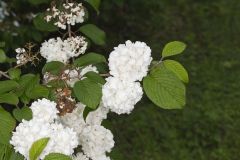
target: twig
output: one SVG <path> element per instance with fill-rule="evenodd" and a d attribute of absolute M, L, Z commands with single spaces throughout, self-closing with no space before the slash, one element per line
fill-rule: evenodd
<path fill-rule="evenodd" d="M 5 77 L 9 79 L 12 79 L 5 73 L 7 72 L 0 71 L 0 75 Z"/>

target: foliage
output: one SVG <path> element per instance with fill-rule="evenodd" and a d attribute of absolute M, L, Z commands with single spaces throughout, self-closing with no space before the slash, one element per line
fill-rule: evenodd
<path fill-rule="evenodd" d="M 239 91 L 240 82 L 237 75 L 240 75 L 239 66 L 240 51 L 239 44 L 240 25 L 239 21 L 240 13 L 238 9 L 240 1 L 236 0 L 229 1 L 225 0 L 212 1 L 208 0 L 195 1 L 189 0 L 179 0 L 175 1 L 163 0 L 159 1 L 153 0 L 140 0 L 136 1 L 118 0 L 119 1 L 112 0 L 103 2 L 101 10 L 100 24 L 104 30 L 108 30 L 108 48 L 102 52 L 108 53 L 119 41 L 126 39 L 141 39 L 147 42 L 152 47 L 155 57 L 159 57 L 159 52 L 166 43 L 174 39 L 180 39 L 189 45 L 183 57 L 178 57 L 178 60 L 188 69 L 190 80 L 188 87 L 186 106 L 183 111 L 163 110 L 159 110 L 146 99 L 138 105 L 136 109 L 130 117 L 125 116 L 116 120 L 111 119 L 111 123 L 106 122 L 106 126 L 110 126 L 112 131 L 118 135 L 114 138 L 119 145 L 112 151 L 112 157 L 118 160 L 133 159 L 150 160 L 173 160 L 177 159 L 184 160 L 205 160 L 209 159 L 214 160 L 238 160 L 240 155 L 238 149 L 240 147 L 239 124 L 240 126 Z"/>

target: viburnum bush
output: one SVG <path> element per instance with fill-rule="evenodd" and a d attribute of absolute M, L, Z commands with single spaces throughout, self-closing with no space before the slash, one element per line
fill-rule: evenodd
<path fill-rule="evenodd" d="M 105 45 L 105 33 L 95 25 L 87 23 L 88 17 L 87 7 L 92 7 L 99 13 L 100 0 L 85 0 L 81 2 L 67 1 L 53 1 L 45 13 L 38 14 L 33 21 L 36 28 L 54 32 L 58 30 L 60 35 L 46 40 L 40 45 L 29 43 L 16 49 L 16 58 L 9 58 L 1 48 L 0 53 L 0 63 L 9 63 L 9 69 L 5 71 L 0 71 L 1 78 L 0 85 L 0 102 L 3 106 L 0 110 L 0 159 L 29 160 L 71 160 L 109 160 L 108 154 L 114 146 L 114 137 L 110 130 L 101 125 L 102 121 L 107 118 L 107 113 L 112 112 L 119 114 L 130 114 L 145 92 L 150 100 L 159 107 L 166 109 L 181 109 L 185 104 L 185 83 L 188 83 L 188 74 L 182 65 L 176 61 L 167 58 L 182 53 L 186 47 L 185 43 L 174 41 L 166 44 L 158 60 L 154 60 L 151 56 L 151 49 L 146 43 L 138 41 L 134 42 L 128 40 L 114 48 L 110 54 L 108 60 L 101 54 L 93 52 L 88 49 L 91 44 L 100 45 Z M 40 74 L 21 73 L 22 68 L 29 66 L 39 66 L 41 61 L 45 63 Z M 10 105 L 15 106 L 11 114 L 5 109 Z M 40 3 L 47 0 L 38 0 L 31 3 Z"/>

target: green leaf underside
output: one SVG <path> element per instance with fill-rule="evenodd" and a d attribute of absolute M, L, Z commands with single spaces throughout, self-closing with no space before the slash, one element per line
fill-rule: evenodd
<path fill-rule="evenodd" d="M 29 156 L 30 160 L 37 160 L 37 159 L 41 154 L 44 149 L 47 145 L 49 140 L 51 139 L 49 138 L 43 138 L 41 139 L 40 139 L 34 142 L 31 147 L 29 151 Z"/>
<path fill-rule="evenodd" d="M 102 95 L 102 86 L 98 83 L 95 82 L 88 78 L 86 78 L 82 80 L 75 83 L 73 90 L 74 90 L 74 93 L 79 101 L 80 101 L 84 104 L 93 109 L 95 109 L 98 105 L 100 102 Z"/>
<path fill-rule="evenodd" d="M 12 90 L 17 88 L 19 85 L 16 81 L 12 80 L 8 80 L 4 81 L 0 81 L 0 94 L 3 93 L 8 92 Z"/>
<path fill-rule="evenodd" d="M 49 62 L 45 64 L 42 70 L 42 73 L 50 72 L 50 73 L 55 75 L 59 75 L 64 68 L 64 63 L 57 61 L 51 61 L 53 62 Z"/>
<path fill-rule="evenodd" d="M 162 53 L 162 57 L 166 57 L 176 55 L 181 53 L 185 50 L 186 46 L 187 45 L 182 42 L 176 41 L 172 41 L 174 42 L 171 42 L 165 45 L 165 46 Z"/>
<path fill-rule="evenodd" d="M 189 81 L 189 79 L 188 74 L 186 70 L 179 62 L 172 60 L 166 60 L 163 62 L 165 67 L 169 70 L 170 70 L 177 75 L 178 78 L 182 81 L 186 83 L 190 82 Z"/>
<path fill-rule="evenodd" d="M 4 63 L 7 59 L 7 57 L 5 53 L 1 48 L 0 51 L 0 63 Z"/>
<path fill-rule="evenodd" d="M 87 2 L 95 9 L 98 14 L 99 14 L 99 8 L 101 1 L 102 0 L 86 0 L 86 2 Z"/>
<path fill-rule="evenodd" d="M 72 160 L 69 156 L 59 153 L 51 153 L 47 155 L 44 159 L 45 160 Z"/>
<path fill-rule="evenodd" d="M 149 76 L 145 77 L 143 81 L 143 86 L 146 93 L 150 100 L 157 105 L 162 108 L 167 109 L 181 109 L 185 104 L 185 87 L 184 85 L 173 72 L 170 71 L 163 66 L 159 66 L 159 67 L 155 69 L 151 72 Z"/>
<path fill-rule="evenodd" d="M 26 93 L 27 97 L 28 97 L 32 99 L 40 98 L 43 97 L 47 98 L 49 94 L 49 90 L 44 86 L 40 85 L 35 85 L 37 86 L 34 86 L 30 89 L 26 91 Z"/>
<path fill-rule="evenodd" d="M 4 103 L 12 105 L 17 105 L 19 102 L 18 96 L 16 94 L 12 93 L 3 93 L 5 94 L 0 94 L 0 103 Z"/>
<path fill-rule="evenodd" d="M 102 63 L 102 62 L 106 63 L 106 59 L 103 55 L 96 53 L 93 52 L 86 54 L 82 56 L 74 61 L 74 65 L 79 67 L 86 66 L 92 64 Z"/>
<path fill-rule="evenodd" d="M 13 110 L 13 114 L 16 119 L 20 122 L 24 119 L 25 120 L 31 120 L 32 118 L 32 110 L 28 107 L 26 106 L 22 108 L 21 109 L 17 108 Z"/>
<path fill-rule="evenodd" d="M 19 78 L 21 74 L 21 70 L 17 68 L 14 68 L 10 69 L 8 73 L 10 74 L 8 75 L 12 78 L 10 79 L 19 79 Z"/>
<path fill-rule="evenodd" d="M 97 83 L 104 84 L 106 83 L 104 82 L 106 82 L 104 78 L 99 75 L 98 73 L 94 72 L 90 71 L 92 72 L 88 72 L 82 77 L 86 77 Z"/>
<path fill-rule="evenodd" d="M 41 13 L 39 14 L 35 17 L 33 21 L 34 25 L 36 28 L 37 29 L 41 31 L 46 31 L 50 32 L 57 31 L 58 29 L 53 23 L 47 22 L 44 20 L 44 15 L 45 14 Z"/>
<path fill-rule="evenodd" d="M 0 141 L 0 147 L 3 144 L 8 145 L 9 143 L 9 141 L 11 137 L 11 133 L 14 128 L 15 128 L 16 122 L 12 116 L 11 115 L 11 114 L 6 111 L 0 106 L 0 138 L 1 136 Z"/>
<path fill-rule="evenodd" d="M 96 26 L 97 25 L 91 24 L 87 24 L 81 27 L 80 28 L 79 30 L 85 35 L 92 40 L 95 44 L 100 45 L 105 45 L 106 41 L 105 43 L 106 39 L 106 35 L 105 32 Z"/>

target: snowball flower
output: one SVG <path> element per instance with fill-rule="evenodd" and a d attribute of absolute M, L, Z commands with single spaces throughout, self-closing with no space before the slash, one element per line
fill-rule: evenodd
<path fill-rule="evenodd" d="M 10 142 L 14 147 L 15 150 L 21 154 L 28 160 L 29 160 L 29 150 L 34 142 L 40 139 L 45 138 L 50 138 L 50 139 L 46 147 L 43 151 L 39 157 L 42 159 L 47 155 L 54 152 L 61 153 L 67 155 L 71 155 L 74 153 L 74 149 L 78 146 L 79 142 L 77 134 L 72 128 L 65 127 L 61 124 L 54 122 L 57 118 L 57 114 L 56 103 L 50 101 L 46 99 L 42 99 L 32 103 L 31 107 L 33 114 L 33 119 L 29 121 L 24 120 L 16 127 L 16 131 L 13 134 L 12 138 Z"/>
<path fill-rule="evenodd" d="M 76 131 L 78 135 L 81 134 L 81 133 L 83 129 L 86 125 L 86 124 L 83 118 L 83 112 L 85 107 L 86 106 L 80 103 L 78 103 L 77 105 L 76 103 L 76 108 L 74 109 L 72 113 L 68 113 L 65 115 L 61 117 L 59 117 L 60 122 L 66 126 L 67 126 L 74 129 L 75 133 Z"/>
<path fill-rule="evenodd" d="M 110 77 L 106 79 L 107 81 L 103 87 L 102 91 L 103 93 L 102 101 L 104 106 L 108 108 L 113 112 L 114 112 L 118 114 L 122 114 L 126 113 L 128 114 L 134 109 L 134 105 L 142 98 L 143 92 L 139 82 L 133 82 L 123 81 L 117 78 L 113 77 Z"/>
<path fill-rule="evenodd" d="M 58 105 L 54 102 L 44 98 L 43 99 L 35 101 L 35 103 L 34 101 L 30 107 L 33 113 L 33 119 L 35 119 L 42 122 L 49 123 L 53 122 L 57 117 L 58 109 L 57 111 L 56 105 Z"/>
<path fill-rule="evenodd" d="M 55 124 L 51 124 L 52 131 L 51 140 L 53 141 L 52 143 L 54 144 L 52 148 L 51 147 L 51 152 L 60 153 L 67 155 L 72 155 L 74 152 L 74 147 L 75 149 L 78 145 L 78 137 L 76 132 L 71 128 L 65 127 L 61 124 L 53 123 Z"/>
<path fill-rule="evenodd" d="M 79 136 L 87 125 L 99 125 L 101 124 L 103 120 L 107 118 L 107 114 L 109 111 L 110 110 L 106 108 L 101 105 L 96 110 L 89 113 L 85 121 L 83 117 L 83 112 L 86 106 L 81 103 L 78 103 L 72 113 L 68 113 L 60 118 L 60 122 L 66 126 L 67 126 L 74 129 L 74 131 L 78 133 Z"/>
<path fill-rule="evenodd" d="M 76 156 L 72 156 L 72 159 L 75 160 L 89 160 L 89 158 L 85 155 L 83 153 L 79 152 Z"/>
<path fill-rule="evenodd" d="M 71 37 L 65 40 L 62 40 L 62 39 L 58 37 L 55 39 L 53 38 L 48 40 L 43 43 L 42 42 L 42 46 L 40 49 L 40 53 L 43 57 L 47 59 L 47 62 L 54 61 L 59 61 L 65 63 L 70 59 L 70 58 L 79 56 L 80 54 L 84 54 L 87 48 L 87 42 L 86 42 L 84 37 L 76 36 L 78 37 Z"/>
<path fill-rule="evenodd" d="M 18 152 L 24 156 L 25 158 L 29 159 L 29 150 L 34 142 L 42 138 L 46 138 L 51 136 L 52 132 L 50 125 L 50 124 L 47 123 L 45 124 L 41 122 L 35 120 L 27 121 L 23 120 L 23 122 L 19 124 L 16 128 L 16 130 L 13 134 L 12 138 L 10 142 L 14 147 L 15 151 Z M 50 150 L 46 148 L 39 157 L 43 157 L 49 153 L 50 153 Z"/>
<path fill-rule="evenodd" d="M 130 41 L 126 41 L 126 44 L 121 44 L 113 49 L 115 50 L 111 52 L 109 58 L 109 62 L 110 74 L 122 80 L 133 81 L 141 81 L 143 77 L 147 75 L 148 68 L 152 60 L 151 54 L 151 50 L 144 42 L 140 42 L 138 41 L 134 43 Z"/>
<path fill-rule="evenodd" d="M 107 153 L 105 152 L 110 152 L 114 145 L 113 135 L 112 135 L 111 131 L 107 129 L 102 126 L 98 125 L 91 125 L 84 128 L 84 129 L 81 136 L 82 145 L 82 149 L 86 155 L 92 159 L 93 160 L 104 160 L 107 158 L 105 154 Z"/>

